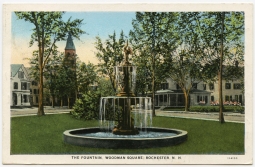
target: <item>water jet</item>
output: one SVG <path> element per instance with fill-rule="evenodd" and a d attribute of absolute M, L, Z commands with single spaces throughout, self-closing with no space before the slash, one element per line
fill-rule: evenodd
<path fill-rule="evenodd" d="M 121 65 L 114 67 L 117 91 L 116 96 L 102 97 L 100 101 L 99 122 L 99 127 L 84 128 L 68 130 L 63 133 L 64 138 L 64 142 L 75 145 L 87 147 L 104 148 L 139 148 L 162 147 L 179 144 L 187 140 L 187 132 L 182 130 L 165 128 L 152 127 L 152 120 L 151 97 L 135 97 L 134 92 L 136 84 L 136 67 L 129 62 L 129 54 L 132 54 L 132 50 L 128 43 L 123 47 L 124 59 Z"/>

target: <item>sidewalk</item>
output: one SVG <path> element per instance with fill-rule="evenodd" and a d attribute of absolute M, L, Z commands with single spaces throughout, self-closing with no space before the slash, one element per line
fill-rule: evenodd
<path fill-rule="evenodd" d="M 176 117 L 179 118 L 198 119 L 207 120 L 218 121 L 219 115 L 219 113 L 205 113 L 195 112 L 175 111 L 168 111 L 156 110 L 156 116 Z M 32 108 L 12 109 L 11 110 L 11 117 L 28 116 L 33 115 L 37 115 L 38 108 L 36 107 L 32 107 Z M 245 114 L 230 112 L 225 112 L 224 114 L 224 118 L 226 122 L 230 122 L 243 123 L 245 122 Z M 49 114 L 55 114 L 68 113 L 72 110 L 70 109 L 68 109 L 65 105 L 64 107 L 60 107 L 56 106 L 57 107 L 53 108 L 50 106 L 45 106 L 44 109 L 46 115 Z"/>
<path fill-rule="evenodd" d="M 176 111 L 164 111 L 156 110 L 156 116 L 161 116 L 172 117 L 183 118 L 196 119 L 209 120 L 218 121 L 219 119 L 219 113 L 208 113 L 194 112 Z M 224 114 L 224 118 L 226 122 L 231 122 L 244 123 L 245 121 L 245 114 L 230 112 L 226 112 L 222 114 Z"/>
<path fill-rule="evenodd" d="M 36 115 L 37 115 L 38 107 L 25 108 L 25 107 L 21 109 L 17 108 L 11 109 L 11 117 L 25 116 Z M 45 114 L 53 114 L 68 113 L 72 110 L 70 109 L 69 109 L 65 106 L 61 107 L 57 106 L 53 108 L 50 106 L 44 106 L 44 110 Z"/>

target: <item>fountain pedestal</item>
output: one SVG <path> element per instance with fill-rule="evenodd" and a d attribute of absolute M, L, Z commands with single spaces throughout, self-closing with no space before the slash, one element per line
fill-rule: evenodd
<path fill-rule="evenodd" d="M 139 131 L 135 128 L 134 127 L 134 120 L 131 116 L 131 99 L 129 98 L 123 98 L 119 99 L 119 101 L 120 106 L 122 106 L 122 119 L 120 120 L 118 120 L 118 122 L 117 126 L 113 129 L 112 133 L 118 135 L 134 135 L 139 134 Z"/>
<path fill-rule="evenodd" d="M 134 87 L 133 83 L 134 79 L 134 74 L 135 76 L 133 69 L 134 68 L 128 59 L 128 55 L 133 52 L 132 51 L 130 47 L 129 48 L 128 43 L 124 46 L 123 50 L 124 52 L 124 62 L 123 60 L 122 66 L 116 67 L 116 75 L 118 79 L 117 86 L 118 88 L 119 86 L 121 90 L 117 95 L 117 97 L 127 97 L 125 98 L 121 98 L 119 102 L 120 105 L 122 109 L 122 119 L 118 121 L 118 125 L 113 129 L 112 133 L 118 135 L 134 135 L 139 134 L 139 131 L 135 128 L 134 127 L 134 120 L 131 116 L 131 101 L 130 97 L 135 97 L 135 96 L 132 90 Z"/>

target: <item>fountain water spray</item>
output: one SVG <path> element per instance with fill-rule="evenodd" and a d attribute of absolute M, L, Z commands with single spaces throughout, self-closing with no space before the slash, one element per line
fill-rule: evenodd
<path fill-rule="evenodd" d="M 152 127 L 152 112 L 151 107 L 152 103 L 150 97 L 135 97 L 134 93 L 136 84 L 136 67 L 132 65 L 129 61 L 128 55 L 132 53 L 132 49 L 129 47 L 127 43 L 123 49 L 124 55 L 124 59 L 120 66 L 115 66 L 114 69 L 116 77 L 116 87 L 117 89 L 116 96 L 102 97 L 100 101 L 99 127 L 84 128 L 67 130 L 63 134 L 65 142 L 71 144 L 80 146 L 102 148 L 140 148 L 161 147 L 179 144 L 187 140 L 187 132 L 182 130 L 176 129 L 162 128 Z"/>
<path fill-rule="evenodd" d="M 138 128 L 142 129 L 146 129 L 147 127 L 151 127 L 152 123 L 151 119 L 152 119 L 151 101 L 151 97 L 135 97 L 134 93 L 135 89 L 136 81 L 136 67 L 132 65 L 129 61 L 129 56 L 132 52 L 132 49 L 128 45 L 128 41 L 123 49 L 124 55 L 124 59 L 120 66 L 115 66 L 114 68 L 116 79 L 117 96 L 111 97 L 102 97 L 100 105 L 100 128 L 108 132 L 111 130 L 113 134 L 122 135 L 132 135 L 139 134 Z M 114 122 L 118 123 L 114 126 Z"/>

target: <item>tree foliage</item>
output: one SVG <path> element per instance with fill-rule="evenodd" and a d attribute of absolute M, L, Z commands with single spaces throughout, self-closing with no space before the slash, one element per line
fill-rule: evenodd
<path fill-rule="evenodd" d="M 63 12 L 15 12 L 18 19 L 22 19 L 34 25 L 31 36 L 30 43 L 30 47 L 36 43 L 38 47 L 38 52 L 37 57 L 39 73 L 39 100 L 38 115 L 45 115 L 43 105 L 43 73 L 44 69 L 48 62 L 49 56 L 56 54 L 58 46 L 55 44 L 59 41 L 65 40 L 66 35 L 69 31 L 75 38 L 79 39 L 79 37 L 84 31 L 80 29 L 80 25 L 81 25 L 83 20 L 77 19 L 71 21 L 70 17 L 66 22 L 62 18 Z"/>
<path fill-rule="evenodd" d="M 204 60 L 207 64 L 207 67 L 212 67 L 213 69 L 217 69 L 218 76 L 219 94 L 219 101 L 220 105 L 219 120 L 222 124 L 224 122 L 223 111 L 224 111 L 223 102 L 222 92 L 223 66 L 228 65 L 233 66 L 233 61 L 242 63 L 244 54 L 243 49 L 243 42 L 242 38 L 244 37 L 244 12 L 203 12 L 198 20 L 200 24 L 200 30 L 201 40 L 203 40 L 203 45 L 204 57 L 203 55 Z"/>
<path fill-rule="evenodd" d="M 78 89 L 80 94 L 88 92 L 91 88 L 93 86 L 97 86 L 93 84 L 96 84 L 98 79 L 96 66 L 89 62 L 88 64 L 87 64 L 83 62 L 77 62 L 77 68 L 76 72 L 77 78 L 77 83 Z"/>
<path fill-rule="evenodd" d="M 167 72 L 167 76 L 169 76 L 175 83 L 179 85 L 184 94 L 185 100 L 185 111 L 189 111 L 189 94 L 194 84 L 196 84 L 202 80 L 203 75 L 201 75 L 201 64 L 200 59 L 201 61 L 202 50 L 200 46 L 202 41 L 199 38 L 199 34 L 197 33 L 199 25 L 197 23 L 194 19 L 200 13 L 194 12 L 181 12 L 177 14 L 177 19 L 175 23 L 176 27 L 176 31 L 182 36 L 174 36 L 179 45 L 176 49 L 171 52 L 169 50 L 169 56 L 171 59 L 171 61 L 166 61 L 163 63 Z"/>
<path fill-rule="evenodd" d="M 122 50 L 124 46 L 125 42 L 125 37 L 123 31 L 120 34 L 120 35 L 119 39 L 116 39 L 116 34 L 114 31 L 113 35 L 109 35 L 109 37 L 104 43 L 98 35 L 96 38 L 95 47 L 97 50 L 96 55 L 97 59 L 101 62 L 98 64 L 99 70 L 99 72 L 103 75 L 107 77 L 109 77 L 110 80 L 113 88 L 115 92 L 116 90 L 115 83 L 114 66 L 119 65 L 123 59 L 123 55 Z"/>
<path fill-rule="evenodd" d="M 170 60 L 169 53 L 178 46 L 178 43 L 173 36 L 178 36 L 176 29 L 175 31 L 176 26 L 172 23 L 176 20 L 176 13 L 156 12 L 136 12 L 136 19 L 132 20 L 133 29 L 130 33 L 130 41 L 133 47 L 135 57 L 133 61 L 137 63 L 138 69 L 138 76 L 146 76 L 139 79 L 137 83 L 147 83 L 148 79 L 151 84 L 152 99 L 153 109 L 153 115 L 155 115 L 154 101 L 156 86 L 162 79 L 166 77 L 165 72 L 162 67 L 162 63 L 166 59 Z M 143 84 L 141 88 L 140 88 L 143 93 L 146 90 L 148 86 L 147 84 Z"/>

